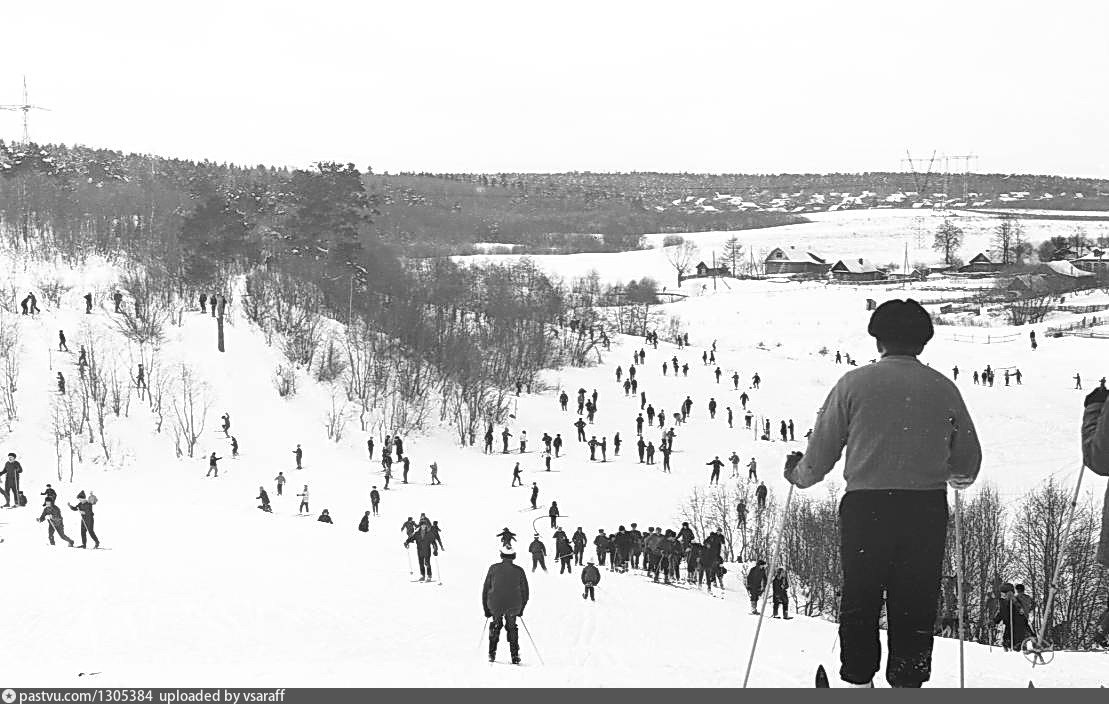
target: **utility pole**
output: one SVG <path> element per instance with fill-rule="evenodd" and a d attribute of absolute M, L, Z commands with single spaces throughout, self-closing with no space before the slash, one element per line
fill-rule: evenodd
<path fill-rule="evenodd" d="M 29 112 L 32 110 L 42 110 L 49 111 L 49 109 L 44 107 L 29 104 L 26 78 L 24 75 L 23 80 L 23 102 L 20 104 L 12 104 L 0 105 L 0 110 L 19 111 L 23 112 L 23 127 L 22 140 L 24 144 L 30 144 L 29 133 Z"/>

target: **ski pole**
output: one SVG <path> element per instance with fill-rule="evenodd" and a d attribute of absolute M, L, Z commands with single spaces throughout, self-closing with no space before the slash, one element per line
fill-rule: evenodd
<path fill-rule="evenodd" d="M 963 633 L 964 625 L 963 616 L 964 606 L 963 575 L 962 563 L 963 559 L 962 544 L 961 506 L 961 490 L 956 489 L 955 494 L 955 550 L 957 589 L 957 599 L 958 617 L 957 621 L 959 632 L 959 688 L 965 688 L 964 637 Z"/>
<path fill-rule="evenodd" d="M 435 572 L 439 575 L 438 579 L 438 583 L 442 585 L 442 576 L 441 571 L 440 564 L 438 560 L 438 555 L 437 552 L 434 556 L 435 562 Z"/>
<path fill-rule="evenodd" d="M 761 607 L 743 683 L 743 688 L 747 688 L 749 678 L 765 613 L 768 597 L 771 590 L 764 588 Z M 790 504 L 795 486 L 791 483 L 788 491 L 779 532 L 777 537 L 775 550 L 771 557 L 771 561 L 780 559 L 780 552 Z M 767 566 L 767 575 L 773 574 L 773 569 L 776 565 L 772 563 Z"/>
<path fill-rule="evenodd" d="M 1075 514 L 1083 476 L 1085 469 L 1084 462 L 1080 468 L 1074 492 L 1070 505 L 1070 511 L 1065 528 L 1059 543 L 1059 555 L 1056 562 L 1049 587 L 1048 599 L 1044 609 L 1040 632 L 1035 637 L 1035 644 L 1037 649 L 1043 649 L 1048 625 L 1051 618 L 1054 599 L 1056 594 L 1058 577 L 1066 551 L 1066 546 Z M 1033 667 L 1037 664 L 1033 661 Z"/>
<path fill-rule="evenodd" d="M 537 648 L 528 628 L 525 623 L 521 616 L 519 620 L 523 626 L 526 633 L 534 649 L 539 660 L 541 665 L 545 665 Z"/>
<path fill-rule="evenodd" d="M 413 572 L 411 561 L 411 548 L 408 546 L 406 546 L 406 555 L 408 563 L 408 568 L 410 576 L 414 573 Z"/>
<path fill-rule="evenodd" d="M 483 629 L 481 635 L 479 639 L 479 649 L 485 637 L 485 634 L 489 624 L 490 618 L 486 617 L 483 624 Z"/>

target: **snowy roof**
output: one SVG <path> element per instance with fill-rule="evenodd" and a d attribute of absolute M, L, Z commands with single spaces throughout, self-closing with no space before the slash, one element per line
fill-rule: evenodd
<path fill-rule="evenodd" d="M 1046 266 L 1056 273 L 1065 276 L 1078 278 L 1093 277 L 1093 273 L 1079 269 L 1069 262 L 1065 261 L 1053 261 L 1046 263 Z"/>
<path fill-rule="evenodd" d="M 858 274 L 879 272 L 880 270 L 866 259 L 859 258 L 853 259 L 840 259 L 832 268 L 833 273 L 837 271 Z"/>
<path fill-rule="evenodd" d="M 810 252 L 797 250 L 792 246 L 788 248 L 774 248 L 768 255 L 766 261 L 785 261 L 799 263 L 805 263 L 825 265 L 826 261 L 820 257 Z"/>
<path fill-rule="evenodd" d="M 1106 254 L 1109 254 L 1109 252 L 1102 250 L 1093 250 L 1082 256 L 1071 261 L 1107 261 Z M 1100 251 L 1102 256 L 1096 256 L 1094 251 Z"/>

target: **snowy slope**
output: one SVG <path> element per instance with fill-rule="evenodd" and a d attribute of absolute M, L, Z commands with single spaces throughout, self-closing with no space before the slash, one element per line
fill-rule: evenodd
<path fill-rule="evenodd" d="M 341 444 L 328 443 L 323 424 L 328 391 L 305 379 L 293 400 L 279 399 L 270 380 L 280 354 L 240 317 L 229 327 L 226 354 L 215 352 L 214 321 L 191 311 L 166 345 L 165 358 L 189 360 L 209 383 L 215 399 L 196 459 L 175 459 L 168 431 L 156 436 L 139 404 L 113 428 L 121 447 L 116 464 L 85 463 L 72 483 L 57 481 L 48 421 L 52 375 L 48 350 L 63 327 L 76 351 L 84 286 L 108 286 L 114 269 L 102 264 L 71 274 L 78 283 L 59 311 L 45 306 L 37 320 L 21 320 L 26 342 L 20 422 L 2 444 L 20 455 L 30 507 L 0 513 L 7 615 L 0 653 L 9 684 L 207 686 L 644 686 L 642 662 L 651 657 L 653 677 L 673 686 L 739 686 L 756 621 L 738 584 L 741 570 L 732 565 L 726 599 L 649 583 L 643 576 L 603 573 L 595 604 L 582 602 L 580 575 L 531 574 L 526 548 L 534 523 L 553 554 L 547 511 L 529 512 L 528 488 L 510 488 L 512 465 L 521 461 L 526 486 L 538 481 L 541 507 L 557 500 L 568 532 L 581 525 L 589 536 L 627 524 L 677 526 L 681 504 L 694 486 L 706 486 L 712 455 L 756 456 L 773 497 L 783 497 L 782 456 L 802 443 L 756 443 L 749 432 L 726 429 L 724 406 L 740 407 L 728 377 L 738 368 L 745 388 L 754 370 L 763 377 L 763 389 L 750 392 L 756 413 L 795 418 L 799 438 L 841 368 L 814 353 L 823 344 L 869 359 L 861 292 L 799 289 L 786 298 L 736 292 L 674 304 L 696 346 L 684 352 L 662 343 L 636 376 L 651 403 L 672 413 L 687 393 L 695 400 L 691 422 L 678 429 L 672 475 L 634 461 L 636 399 L 626 399 L 614 380 L 615 365 L 627 367 L 638 340 L 618 339 L 600 367 L 548 371 L 550 385 L 600 391 L 597 424 L 586 433 L 608 436 L 619 430 L 626 443 L 622 457 L 592 464 L 552 393 L 521 397 L 512 432 L 527 429 L 533 451 L 544 431 L 563 433 L 567 452 L 547 475 L 537 453 L 486 456 L 476 448 L 458 448 L 447 431 L 405 439 L 413 463 L 409 486 L 399 483 L 399 468 L 368 535 L 356 531 L 371 485 L 384 486 L 379 464 L 365 458 L 365 436 L 353 430 Z M 1073 359 L 1083 359 L 1083 376 L 1094 382 L 1100 350 L 1095 340 L 1045 340 L 1034 356 L 1024 344 L 971 347 L 942 341 L 942 333 L 926 358 L 938 367 L 1018 363 L 1026 375 L 1023 388 L 964 389 L 987 446 L 983 478 L 1004 482 L 1003 493 L 1024 490 L 1055 470 L 1077 469 L 1076 424 L 1082 396 L 1066 387 Z M 523 669 L 486 663 L 479 592 L 486 568 L 497 559 L 496 533 L 506 524 L 520 536 L 518 562 L 529 569 L 533 597 L 524 616 L 546 665 L 521 632 Z M 838 670 L 835 624 L 801 617 L 765 622 L 751 683 L 756 686 L 810 686 L 817 663 Z M 1105 654 L 1063 654 L 1034 672 L 1021 656 L 968 644 L 969 685 L 991 686 L 1091 686 L 1105 683 Z M 83 488 L 99 495 L 96 527 L 106 552 L 48 547 L 36 506 L 46 481 L 68 502 Z M 422 511 L 441 523 L 445 548 L 435 566 L 443 585 L 413 583 L 400 525 Z M 957 685 L 957 650 L 955 641 L 937 639 L 933 684 Z M 715 336 L 724 377 L 718 387 L 699 357 Z M 660 363 L 676 354 L 691 365 L 689 378 L 661 377 Z M 229 411 L 242 455 L 234 461 L 217 423 Z M 308 482 L 312 496 L 310 517 L 297 518 L 295 491 Z M 207 453 L 224 456 L 219 478 L 205 478 Z M 255 509 L 259 484 L 270 492 L 274 515 Z M 89 323 L 108 338 L 110 314 L 98 310 Z M 280 469 L 290 478 L 284 497 L 276 497 L 272 479 Z M 710 395 L 721 402 L 716 421 L 708 421 L 705 405 Z M 443 486 L 429 486 L 427 466 L 437 461 Z M 69 537 L 79 534 L 77 516 L 63 507 Z M 305 470 L 297 471 L 291 453 L 297 442 L 303 445 Z M 19 289 L 34 282 L 34 271 L 21 271 Z M 336 525 L 314 520 L 327 507 Z"/>

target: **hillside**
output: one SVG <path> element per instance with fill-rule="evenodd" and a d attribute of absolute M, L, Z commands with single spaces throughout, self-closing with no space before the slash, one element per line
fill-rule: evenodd
<path fill-rule="evenodd" d="M 765 379 L 750 404 L 761 415 L 798 418 L 799 435 L 840 369 L 814 349 L 824 344 L 868 358 L 862 299 L 877 292 L 800 287 L 786 295 L 772 292 L 772 285 L 698 298 L 668 307 L 690 332 L 693 350 L 680 351 L 666 342 L 649 351 L 638 380 L 653 402 L 672 409 L 687 393 L 697 400 L 692 418 L 677 434 L 673 475 L 637 464 L 630 444 L 639 403 L 620 394 L 613 375 L 643 343 L 621 336 L 595 368 L 551 370 L 542 376 L 553 391 L 521 395 L 508 428 L 531 436 L 528 454 L 483 455 L 479 446 L 460 448 L 445 428 L 405 440 L 414 465 L 408 486 L 394 479 L 367 536 L 355 531 L 370 485 L 383 486 L 380 466 L 365 457 L 365 434 L 352 430 L 338 443 L 328 441 L 324 426 L 331 393 L 302 373 L 296 397 L 279 399 L 270 376 L 281 355 L 241 314 L 241 284 L 234 286 L 225 355 L 214 352 L 214 322 L 189 305 L 161 348 L 166 362 L 187 361 L 210 388 L 211 412 L 195 458 L 174 458 L 172 438 L 151 431 L 151 415 L 136 402 L 129 417 L 109 420 L 116 458 L 106 463 L 90 448 L 71 482 L 57 479 L 49 422 L 54 370 L 73 371 L 72 357 L 49 353 L 61 327 L 74 351 L 89 331 L 122 360 L 128 349 L 99 303 L 120 274 L 111 263 L 93 263 L 58 275 L 72 285 L 57 307 L 41 301 L 42 315 L 18 319 L 23 345 L 20 416 L 3 443 L 19 453 L 31 507 L 0 513 L 1 554 L 27 578 L 7 580 L 5 594 L 13 609 L 0 650 L 12 686 L 124 686 L 142 682 L 165 686 L 427 686 L 640 686 L 643 661 L 667 647 L 662 670 L 670 686 L 738 687 L 756 621 L 738 584 L 742 566 L 731 564 L 724 598 L 652 584 L 640 575 L 603 572 L 596 603 L 582 603 L 578 574 L 530 573 L 533 595 L 525 616 L 538 653 L 521 633 L 524 669 L 488 666 L 480 643 L 479 585 L 498 548 L 494 535 L 507 524 L 526 542 L 534 525 L 552 550 L 546 511 L 528 512 L 527 490 L 509 487 L 512 464 L 522 462 L 525 484 L 539 482 L 541 507 L 557 500 L 569 530 L 676 524 L 691 489 L 706 488 L 708 458 L 732 451 L 757 458 L 774 507 L 783 502 L 782 455 L 803 443 L 756 442 L 750 434 L 707 419 L 702 406 L 710 394 L 734 406 L 737 392 L 716 384 L 695 357 L 715 340 L 723 368 Z M 981 480 L 1000 484 L 1005 497 L 1012 500 L 1053 473 L 1070 486 L 1079 461 L 1072 431 L 1060 432 L 1060 442 L 1029 442 L 1052 428 L 1074 427 L 1080 393 L 1066 388 L 1072 367 L 1094 378 L 1104 357 L 1097 341 L 1069 339 L 1048 342 L 1034 355 L 1022 344 L 969 348 L 939 336 L 925 359 L 935 366 L 1015 363 L 1026 371 L 1022 388 L 966 389 L 968 405 L 979 420 L 988 459 Z M 752 677 L 753 686 L 810 686 L 816 663 L 837 670 L 835 624 L 802 616 L 790 621 L 766 620 Z M 1103 654 L 1060 653 L 1052 665 L 1034 669 L 1020 656 L 968 644 L 969 686 L 1096 686 L 1105 683 Z M 82 488 L 100 496 L 96 527 L 106 552 L 49 548 L 35 506 L 47 481 L 68 501 Z M 600 390 L 596 435 L 621 431 L 629 445 L 608 463 L 591 463 L 556 401 L 557 388 Z M 441 585 L 413 583 L 400 525 L 424 511 L 443 527 L 444 550 L 433 565 Z M 957 642 L 937 638 L 933 686 L 957 686 Z M 34 288 L 54 267 L 13 258 L 8 265 L 15 292 Z M 569 443 L 548 475 L 533 448 L 543 431 L 562 433 Z M 680 381 L 660 376 L 658 362 L 675 354 L 691 362 L 691 374 Z M 229 412 L 241 455 L 232 460 L 216 418 Z M 292 489 L 311 485 L 311 514 L 298 519 Z M 266 486 L 275 505 L 272 516 L 255 509 L 258 485 Z M 219 478 L 205 478 L 209 451 L 223 456 Z M 291 479 L 285 497 L 276 497 L 272 480 L 279 469 Z M 96 290 L 98 310 L 85 317 L 79 295 Z M 305 469 L 297 472 L 290 453 L 298 442 L 305 449 Z M 437 461 L 443 486 L 428 486 L 427 465 Z M 315 521 L 322 507 L 330 509 L 335 526 Z M 65 510 L 67 531 L 77 534 L 75 514 Z M 1091 492 L 1105 483 L 1088 477 Z"/>

